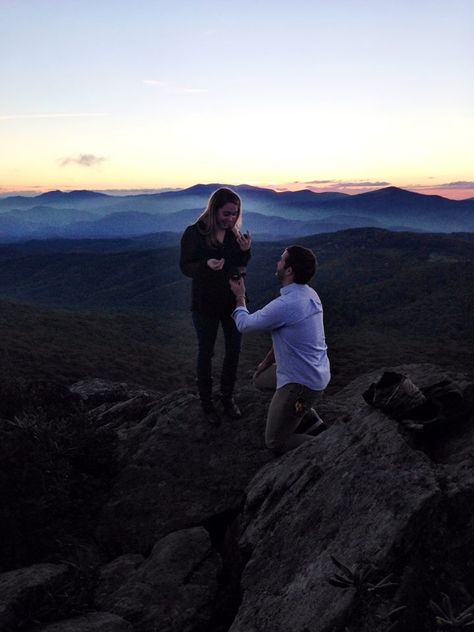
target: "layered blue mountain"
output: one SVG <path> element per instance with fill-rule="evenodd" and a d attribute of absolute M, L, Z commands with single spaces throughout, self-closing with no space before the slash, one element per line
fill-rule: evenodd
<path fill-rule="evenodd" d="M 434 232 L 474 232 L 474 199 L 458 201 L 437 196 L 417 194 L 394 186 L 356 195 L 337 193 L 315 193 L 309 190 L 278 192 L 270 189 L 240 185 L 234 187 L 242 197 L 244 208 L 244 224 L 254 235 L 264 239 L 294 237 L 335 231 L 349 228 L 376 227 L 398 230 Z M 164 232 L 181 233 L 185 227 L 196 220 L 212 192 L 221 185 L 216 183 L 204 185 L 200 184 L 183 190 L 139 195 L 115 196 L 86 190 L 68 192 L 52 191 L 33 197 L 16 196 L 0 199 L 0 240 L 7 241 L 35 238 L 108 238 L 129 237 Z"/>

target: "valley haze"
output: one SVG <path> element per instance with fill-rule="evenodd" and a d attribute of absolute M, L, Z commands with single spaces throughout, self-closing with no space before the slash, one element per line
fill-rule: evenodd
<path fill-rule="evenodd" d="M 449 232 L 474 232 L 474 198 L 455 200 L 436 195 L 426 195 L 391 186 L 364 193 L 353 195 L 337 192 L 317 193 L 308 189 L 278 192 L 272 189 L 245 185 L 231 186 L 242 197 L 245 228 L 261 239 L 291 238 L 354 228 L 375 227 L 398 231 Z M 0 240 L 4 242 L 36 239 L 67 238 L 71 239 L 131 237 L 155 233 L 181 233 L 186 226 L 194 222 L 205 207 L 209 197 L 214 190 L 223 185 L 216 184 L 198 184 L 182 190 L 167 190 L 156 193 L 125 195 L 115 195 L 86 190 L 65 192 L 51 191 L 34 196 L 12 196 L 0 199 Z"/>

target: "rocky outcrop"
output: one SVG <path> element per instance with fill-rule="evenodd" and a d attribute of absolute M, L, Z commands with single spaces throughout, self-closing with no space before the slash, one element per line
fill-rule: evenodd
<path fill-rule="evenodd" d="M 144 416 L 133 423 L 126 421 L 117 428 L 122 441 L 122 456 L 123 467 L 101 516 L 97 532 L 98 539 L 110 553 L 147 553 L 158 539 L 172 532 L 218 521 L 218 517 L 236 513 L 242 504 L 246 487 L 251 477 L 272 457 L 264 448 L 263 431 L 266 407 L 264 401 L 255 401 L 255 392 L 243 389 L 240 400 L 246 416 L 239 422 L 224 419 L 220 427 L 211 426 L 203 419 L 199 402 L 196 396 L 185 391 L 172 394 L 159 400 Z M 137 400 L 130 400 L 129 405 L 135 410 Z M 126 416 L 124 405 L 120 414 Z M 101 418 L 110 413 L 102 411 Z"/>
<path fill-rule="evenodd" d="M 340 590 L 327 582 L 337 570 L 331 559 L 331 554 L 351 567 L 367 559 L 388 574 L 425 530 L 438 505 L 440 489 L 428 460 L 422 453 L 411 450 L 393 425 L 377 412 L 368 412 L 361 416 L 352 417 L 351 424 L 337 423 L 318 440 L 305 445 L 295 453 L 264 468 L 255 478 L 249 488 L 244 517 L 241 545 L 250 557 L 243 576 L 244 598 L 236 620 L 231 628 L 232 632 L 264 630 L 270 626 L 275 632 L 289 629 L 298 632 L 308 629 L 322 631 L 336 629 L 348 618 L 355 601 L 355 592 Z"/>
<path fill-rule="evenodd" d="M 228 564 L 243 571 L 241 582 L 242 599 L 230 628 L 232 632 L 300 631 L 304 632 L 375 631 L 398 625 L 407 632 L 428 625 L 428 602 L 455 585 L 458 600 L 466 605 L 472 597 L 472 569 L 460 561 L 472 557 L 472 425 L 468 408 L 462 422 L 455 415 L 451 424 L 426 426 L 422 431 L 412 432 L 407 425 L 368 405 L 361 396 L 384 371 L 380 370 L 361 377 L 322 404 L 320 411 L 331 427 L 324 435 L 277 460 L 263 449 L 263 432 L 267 401 L 257 400 L 252 390 L 242 392 L 245 415 L 243 422 L 226 422 L 218 429 L 203 425 L 197 400 L 189 392 L 174 393 L 148 408 L 139 424 L 130 424 L 126 409 L 137 410 L 136 398 L 120 405 L 124 468 L 104 510 L 98 532 L 103 544 L 121 552 L 146 554 L 154 539 L 200 524 L 211 528 L 220 515 L 222 535 L 237 531 L 230 518 L 237 515 L 248 476 L 257 471 L 247 490 L 244 512 L 238 519 L 241 539 L 232 556 L 227 549 Z M 469 381 L 430 365 L 395 367 L 422 390 L 446 379 L 456 383 L 460 394 L 469 393 Z M 341 562 L 348 572 L 365 578 L 365 585 L 350 577 L 345 588 L 332 584 Z M 135 580 L 128 580 L 111 594 L 129 594 Z M 97 603 L 101 608 L 128 615 L 107 601 Z M 124 556 L 118 564 L 138 563 L 139 557 Z M 111 410 L 100 412 L 101 419 L 112 418 Z M 448 526 L 451 520 L 458 526 L 452 532 Z"/>
<path fill-rule="evenodd" d="M 65 599 L 68 592 L 68 588 L 70 573 L 67 566 L 58 564 L 38 564 L 33 566 L 4 573 L 0 575 L 0 631 L 5 632 L 12 632 L 29 621 L 34 620 L 38 612 L 42 612 L 58 608 Z"/>
<path fill-rule="evenodd" d="M 242 578 L 243 598 L 230 632 L 287 632 L 338 632 L 344 630 L 372 632 L 393 626 L 406 632 L 426 629 L 429 620 L 428 601 L 437 599 L 441 592 L 455 592 L 454 599 L 467 606 L 473 599 L 473 567 L 460 561 L 472 559 L 474 539 L 472 534 L 474 482 L 469 454 L 454 469 L 436 464 L 420 447 L 434 448 L 432 436 L 423 447 L 423 438 L 410 436 L 392 419 L 366 405 L 360 396 L 377 377 L 378 371 L 357 380 L 326 404 L 326 419 L 332 418 L 333 424 L 327 432 L 260 470 L 249 486 L 242 522 L 240 544 L 248 559 Z M 440 379 L 440 371 L 433 366 L 398 367 L 421 387 Z M 451 431 L 472 439 L 472 424 L 466 421 L 463 427 Z M 350 575 L 356 569 L 367 573 L 365 583 Z M 454 497 L 459 510 L 464 507 L 463 516 L 458 516 L 453 508 Z M 386 586 L 377 588 L 377 583 L 387 577 Z M 336 574 L 345 582 L 333 583 Z M 451 562 L 455 550 L 459 564 Z M 458 383 L 467 386 L 459 376 L 454 376 Z M 343 571 L 336 561 L 342 562 L 347 569 Z"/>
<path fill-rule="evenodd" d="M 469 380 L 427 364 L 390 368 L 403 374 L 423 393 L 433 393 L 433 385 L 448 382 L 455 385 L 446 401 L 455 414 L 445 415 L 441 423 L 405 424 L 398 406 L 396 417 L 369 405 L 362 396 L 386 369 L 370 372 L 321 402 L 318 410 L 330 429 L 283 457 L 276 458 L 264 448 L 264 430 L 268 399 L 245 387 L 238 395 L 244 415 L 238 422 L 225 419 L 219 428 L 205 423 L 196 396 L 185 389 L 165 396 L 138 388 L 93 381 L 77 385 L 72 389 L 82 397 L 99 441 L 117 436 L 119 468 L 107 493 L 95 528 L 91 527 L 101 551 L 87 558 L 87 574 L 76 555 L 72 585 L 66 565 L 39 565 L 0 575 L 0 629 L 9 632 L 21 629 L 42 632 L 227 632 L 426 632 L 436 629 L 429 601 L 440 603 L 444 592 L 455 614 L 474 601 L 474 508 L 473 435 L 474 390 Z M 76 590 L 83 574 L 80 610 L 59 605 Z M 90 540 L 81 546 L 95 546 Z"/>
<path fill-rule="evenodd" d="M 39 628 L 36 628 L 34 632 L 133 632 L 133 626 L 122 618 L 109 613 L 97 612 L 46 625 Z"/>
<path fill-rule="evenodd" d="M 77 382 L 70 386 L 70 392 L 78 396 L 91 407 L 97 406 L 106 403 L 127 401 L 135 397 L 142 396 L 154 396 L 155 399 L 161 396 L 159 392 L 141 388 L 140 386 L 132 386 L 126 383 L 120 382 L 114 382 L 109 380 L 94 378 L 88 378 Z"/>
<path fill-rule="evenodd" d="M 95 602 L 99 608 L 118 614 L 134 623 L 134 630 L 138 632 L 153 632 L 158 629 L 162 632 L 179 632 L 183 630 L 207 630 L 212 616 L 218 584 L 217 580 L 221 567 L 220 557 L 213 548 L 207 531 L 201 527 L 172 533 L 158 541 L 153 548 L 151 555 L 145 560 L 139 556 L 124 555 L 101 569 L 99 581 L 95 596 Z"/>

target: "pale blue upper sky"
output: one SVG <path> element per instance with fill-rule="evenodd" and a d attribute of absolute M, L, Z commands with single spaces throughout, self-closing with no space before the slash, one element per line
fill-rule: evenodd
<path fill-rule="evenodd" d="M 129 188 L 190 185 L 199 182 L 274 184 L 327 180 L 388 182 L 402 186 L 438 186 L 455 181 L 474 182 L 474 1 L 419 0 L 245 1 L 193 1 L 29 0 L 0 0 L 0 188 Z"/>

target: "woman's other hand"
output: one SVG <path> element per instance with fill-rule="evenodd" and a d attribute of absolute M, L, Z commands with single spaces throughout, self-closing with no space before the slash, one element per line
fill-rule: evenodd
<path fill-rule="evenodd" d="M 211 259 L 207 260 L 207 265 L 211 270 L 216 271 L 222 270 L 225 262 L 225 261 L 224 257 L 220 259 Z"/>

